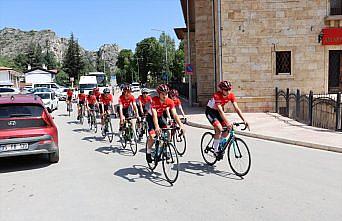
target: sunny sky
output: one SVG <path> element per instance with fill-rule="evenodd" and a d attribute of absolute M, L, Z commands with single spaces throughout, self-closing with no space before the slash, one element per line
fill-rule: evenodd
<path fill-rule="evenodd" d="M 69 37 L 71 32 L 78 38 L 82 47 L 89 50 L 97 50 L 100 45 L 107 43 L 117 43 L 123 48 L 135 49 L 135 44 L 144 38 L 152 36 L 159 37 L 159 33 L 150 29 L 159 29 L 164 30 L 176 40 L 173 28 L 178 27 L 185 27 L 180 2 L 179 0 L 0 0 L 0 29 L 7 27 L 19 28 L 26 31 L 35 30 L 51 29 L 56 32 L 59 37 Z"/>

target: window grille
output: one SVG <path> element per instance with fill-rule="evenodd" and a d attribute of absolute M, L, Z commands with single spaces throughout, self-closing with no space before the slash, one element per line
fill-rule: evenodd
<path fill-rule="evenodd" d="M 291 51 L 279 51 L 281 52 L 276 52 L 276 75 L 283 74 L 291 74 Z"/>

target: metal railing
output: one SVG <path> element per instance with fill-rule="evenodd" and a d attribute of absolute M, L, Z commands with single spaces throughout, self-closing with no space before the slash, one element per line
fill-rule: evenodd
<path fill-rule="evenodd" d="M 275 88 L 276 101 L 275 102 L 275 112 L 287 117 L 291 118 L 311 126 L 342 131 L 342 113 L 341 92 L 333 94 L 314 94 L 311 90 L 309 94 L 301 94 L 299 88 L 294 92 L 290 92 L 289 88 L 286 89 L 286 91 Z"/>

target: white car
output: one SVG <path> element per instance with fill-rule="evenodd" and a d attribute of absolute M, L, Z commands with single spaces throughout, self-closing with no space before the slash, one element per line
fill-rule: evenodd
<path fill-rule="evenodd" d="M 42 100 L 47 110 L 51 113 L 53 111 L 58 109 L 58 100 L 54 92 L 37 92 L 39 93 L 34 93 L 35 96 L 39 96 Z"/>
<path fill-rule="evenodd" d="M 132 92 L 135 92 L 140 91 L 140 84 L 136 82 L 134 82 L 131 84 Z"/>
<path fill-rule="evenodd" d="M 63 88 L 63 90 L 60 90 L 60 93 L 58 97 L 59 99 L 59 101 L 65 101 L 67 98 L 67 94 L 68 88 Z"/>
<path fill-rule="evenodd" d="M 18 89 L 10 87 L 0 87 L 0 95 L 10 95 L 19 94 L 20 92 Z"/>

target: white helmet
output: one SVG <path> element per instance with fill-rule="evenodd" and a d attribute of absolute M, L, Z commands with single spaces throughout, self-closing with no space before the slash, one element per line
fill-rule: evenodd
<path fill-rule="evenodd" d="M 141 91 L 141 93 L 148 93 L 148 89 L 146 88 L 142 88 Z"/>

